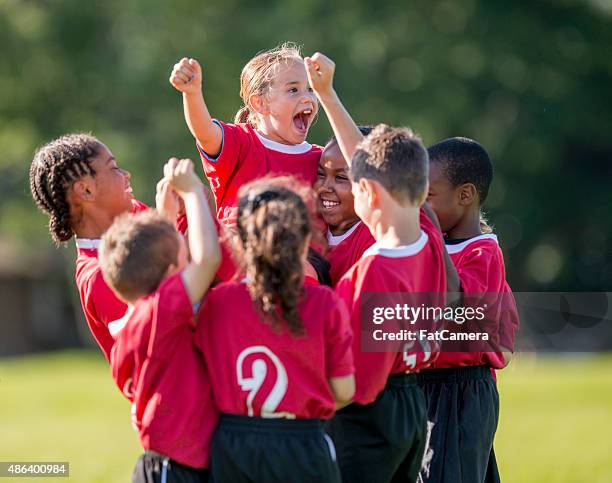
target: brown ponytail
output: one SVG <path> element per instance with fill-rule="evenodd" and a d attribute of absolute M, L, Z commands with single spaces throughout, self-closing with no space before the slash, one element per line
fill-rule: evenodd
<path fill-rule="evenodd" d="M 302 261 L 310 232 L 310 224 L 308 210 L 302 198 L 288 188 L 264 182 L 254 182 L 240 199 L 237 222 L 239 251 L 242 264 L 249 281 L 248 286 L 252 301 L 259 309 L 275 330 L 280 329 L 281 320 L 285 321 L 290 332 L 294 335 L 303 334 L 304 330 L 298 307 L 303 291 L 302 285 L 304 277 Z"/>
<path fill-rule="evenodd" d="M 249 123 L 250 114 L 250 110 L 248 106 L 244 106 L 239 109 L 235 116 L 234 123 Z"/>

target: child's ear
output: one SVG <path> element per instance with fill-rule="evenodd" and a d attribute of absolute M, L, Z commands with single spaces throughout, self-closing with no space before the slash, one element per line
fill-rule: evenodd
<path fill-rule="evenodd" d="M 95 198 L 95 186 L 87 181 L 86 179 L 81 179 L 74 182 L 71 189 L 74 198 L 75 196 L 78 201 L 93 201 Z"/>
<path fill-rule="evenodd" d="M 462 206 L 468 206 L 472 204 L 477 200 L 478 194 L 475 185 L 471 183 L 466 183 L 458 187 L 458 191 L 459 203 Z"/>
<path fill-rule="evenodd" d="M 367 194 L 368 204 L 369 208 L 376 208 L 378 204 L 379 197 L 380 197 L 379 193 L 380 185 L 378 182 L 364 178 L 359 181 L 360 188 Z"/>
<path fill-rule="evenodd" d="M 264 115 L 269 113 L 268 104 L 265 96 L 254 94 L 249 97 L 250 104 L 257 113 Z"/>

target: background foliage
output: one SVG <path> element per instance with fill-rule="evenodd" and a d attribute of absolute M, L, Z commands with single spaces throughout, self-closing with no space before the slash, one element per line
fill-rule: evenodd
<path fill-rule="evenodd" d="M 257 52 L 288 39 L 300 43 L 307 54 L 320 49 L 337 61 L 337 89 L 358 123 L 408 124 L 419 132 L 427 145 L 454 134 L 472 137 L 483 143 L 493 156 L 497 175 L 486 207 L 504 248 L 510 282 L 515 290 L 610 290 L 612 283 L 612 238 L 610 182 L 612 175 L 612 61 L 612 4 L 609 0 L 505 1 L 481 0 L 429 0 L 373 2 L 362 0 L 316 0 L 272 1 L 120 0 L 88 1 L 0 0 L 0 237 L 21 243 L 30 251 L 50 248 L 43 215 L 36 214 L 27 185 L 27 169 L 37 146 L 67 131 L 90 131 L 103 140 L 132 175 L 136 194 L 149 203 L 164 160 L 173 155 L 198 156 L 182 117 L 180 96 L 167 82 L 173 64 L 185 54 L 198 58 L 204 66 L 204 91 L 213 115 L 229 121 L 239 106 L 239 74 L 243 65 Z M 324 144 L 331 132 L 323 114 L 309 135 L 312 142 Z"/>

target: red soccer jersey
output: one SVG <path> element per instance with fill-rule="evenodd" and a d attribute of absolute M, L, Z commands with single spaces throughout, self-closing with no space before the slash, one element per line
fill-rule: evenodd
<path fill-rule="evenodd" d="M 330 418 L 334 413 L 335 401 L 327 379 L 348 376 L 354 372 L 351 349 L 351 333 L 346 308 L 329 287 L 304 284 L 304 297 L 298 309 L 306 331 L 303 336 L 294 336 L 285 328 L 278 332 L 262 320 L 250 297 L 246 284 L 233 282 L 220 285 L 210 291 L 200 315 L 195 343 L 205 355 L 217 406 L 222 413 L 271 418 Z"/>
<path fill-rule="evenodd" d="M 108 328 L 108 324 L 124 315 L 127 307 L 123 302 L 119 300 L 106 283 L 102 275 L 98 260 L 98 249 L 100 240 L 78 239 L 76 241 L 78 252 L 76 263 L 75 279 L 78 288 L 83 311 L 91 333 L 102 350 L 106 358 L 109 359 L 113 340 Z"/>
<path fill-rule="evenodd" d="M 359 221 L 344 234 L 337 236 L 332 235 L 328 229 L 327 238 L 330 249 L 327 255 L 328 260 L 330 263 L 330 276 L 334 287 L 342 277 L 362 256 L 367 249 L 374 244 L 375 240 L 368 228 L 363 222 Z"/>
<path fill-rule="evenodd" d="M 214 216 L 213 220 L 219 236 L 220 247 L 221 251 L 221 262 L 215 276 L 222 282 L 231 281 L 237 274 L 238 270 L 230 240 L 227 235 L 228 229 L 222 226 Z M 188 228 L 188 224 L 186 215 L 178 215 L 175 225 L 176 229 L 183 235 L 187 235 Z"/>
<path fill-rule="evenodd" d="M 193 309 L 181 278 L 181 273 L 164 280 L 156 292 L 137 301 L 124 318 L 125 325 L 118 333 L 111 355 L 111 371 L 117 385 L 132 402 L 132 417 L 143 447 L 165 455 L 182 464 L 195 468 L 208 467 L 210 441 L 218 420 L 218 414 L 214 406 L 209 380 L 203 359 L 193 344 L 194 316 Z"/>
<path fill-rule="evenodd" d="M 361 324 L 361 299 L 365 293 L 424 293 L 437 294 L 441 305 L 444 301 L 446 289 L 446 277 L 444 265 L 444 250 L 441 234 L 429 219 L 421 214 L 421 234 L 418 240 L 410 245 L 392 248 L 384 248 L 376 243 L 366 250 L 361 259 L 341 278 L 336 287 L 336 291 L 347 304 L 351 318 L 351 325 L 354 333 L 353 350 L 355 364 L 356 392 L 353 400 L 360 404 L 371 404 L 384 388 L 390 374 L 417 371 L 432 361 L 436 354 L 425 354 L 421 351 L 407 354 L 395 352 L 365 352 L 361 350 L 361 343 L 359 335 L 362 331 Z"/>
<path fill-rule="evenodd" d="M 90 239 L 76 238 L 77 252 L 75 278 L 84 314 L 91 333 L 103 352 L 106 358 L 109 359 L 113 340 L 108 328 L 108 324 L 124 315 L 127 308 L 125 304 L 118 299 L 103 279 L 98 260 L 99 239 Z M 133 198 L 132 203 L 132 212 L 136 213 L 148 209 L 147 205 Z"/>
<path fill-rule="evenodd" d="M 304 142 L 298 145 L 286 145 L 269 140 L 261 136 L 248 124 L 228 124 L 214 120 L 222 128 L 223 136 L 221 152 L 217 158 L 210 158 L 197 143 L 204 169 L 208 178 L 215 197 L 218 220 L 229 226 L 234 226 L 237 216 L 238 191 L 243 184 L 270 174 L 283 175 L 292 175 L 311 186 L 316 179 L 317 168 L 322 151 L 321 147 Z"/>
<path fill-rule="evenodd" d="M 486 320 L 498 327 L 488 326 L 486 331 L 491 334 L 494 341 L 507 349 L 514 350 L 514 335 L 518 327 L 518 315 L 512 292 L 506 281 L 504 259 L 495 234 L 483 234 L 457 244 L 447 244 L 446 248 L 457 270 L 460 280 L 462 292 L 471 298 L 480 294 L 487 298 Z M 504 367 L 503 355 L 498 352 L 442 352 L 432 366 L 436 368 L 482 365 L 489 365 L 494 368 L 499 369 Z"/>

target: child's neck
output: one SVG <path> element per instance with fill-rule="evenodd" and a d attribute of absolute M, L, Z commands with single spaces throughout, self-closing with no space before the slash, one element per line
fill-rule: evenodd
<path fill-rule="evenodd" d="M 281 137 L 273 131 L 269 129 L 263 124 L 260 128 L 259 126 L 254 130 L 261 136 L 269 140 L 280 144 L 289 145 L 294 145 L 293 143 L 289 142 Z"/>
<path fill-rule="evenodd" d="M 449 239 L 469 239 L 481 235 L 482 233 L 480 222 L 480 210 L 469 210 L 464 215 L 455 226 L 454 226 L 446 232 L 446 237 Z"/>
<path fill-rule="evenodd" d="M 348 232 L 352 228 L 361 221 L 358 217 L 353 219 L 347 220 L 342 222 L 337 225 L 331 226 L 333 225 L 328 225 L 330 233 L 334 236 L 341 236 Z"/>
<path fill-rule="evenodd" d="M 393 206 L 387 206 L 382 210 L 378 210 L 374 217 L 377 217 L 370 228 L 377 243 L 385 247 L 390 248 L 409 245 L 417 241 L 421 234 L 419 215 L 419 207 L 396 204 Z"/>
<path fill-rule="evenodd" d="M 94 214 L 88 214 L 81 217 L 74 228 L 75 233 L 77 238 L 94 239 L 100 239 L 112 223 L 113 219 L 104 213 L 97 212 Z"/>

